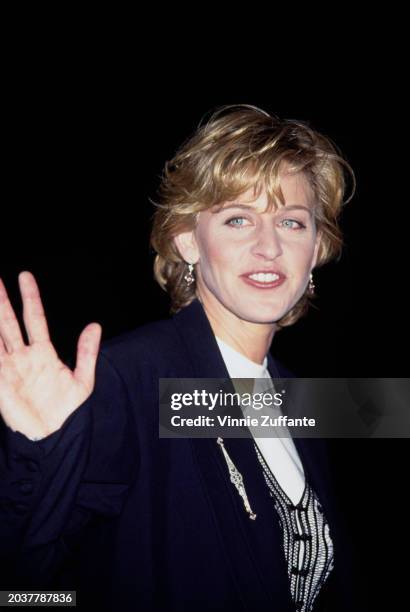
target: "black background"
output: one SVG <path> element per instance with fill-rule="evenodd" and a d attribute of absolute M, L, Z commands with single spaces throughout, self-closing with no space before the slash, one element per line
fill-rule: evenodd
<path fill-rule="evenodd" d="M 3 114 L 3 183 L 0 273 L 21 322 L 21 304 L 16 275 L 24 269 L 33 272 L 39 284 L 53 342 L 63 360 L 73 357 L 80 332 L 91 321 L 102 323 L 103 340 L 168 314 L 168 299 L 152 278 L 153 255 L 148 242 L 152 205 L 163 164 L 195 129 L 203 115 L 224 104 L 247 103 L 287 118 L 303 119 L 333 139 L 353 167 L 357 180 L 357 191 L 341 218 L 346 239 L 342 261 L 316 271 L 317 305 L 306 318 L 275 336 L 271 352 L 299 376 L 336 377 L 404 377 L 408 375 L 405 337 L 407 317 L 408 230 L 402 212 L 408 205 L 399 91 L 390 89 L 388 97 L 381 97 L 378 86 L 353 95 L 316 88 L 301 87 L 297 95 L 285 87 L 222 86 L 190 88 L 166 82 L 155 89 L 140 83 L 138 71 L 117 70 L 117 66 L 95 66 L 93 62 L 35 63 L 28 55 L 13 74 L 5 95 L 7 111 Z M 338 493 L 355 541 L 358 565 L 373 608 L 377 604 L 401 601 L 398 554 L 406 539 L 408 508 L 406 501 L 408 440 L 331 440 L 330 445 Z"/>

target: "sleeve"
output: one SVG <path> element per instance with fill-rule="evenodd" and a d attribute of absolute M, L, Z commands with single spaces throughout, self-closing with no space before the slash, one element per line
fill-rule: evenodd
<path fill-rule="evenodd" d="M 61 428 L 39 441 L 32 441 L 23 434 L 9 428 L 0 417 L 0 586 L 6 588 L 27 586 L 40 587 L 49 585 L 68 555 L 94 517 L 114 517 L 119 515 L 128 492 L 138 473 L 139 457 L 135 420 L 129 394 L 123 379 L 108 357 L 100 348 L 96 366 L 95 386 L 91 395 L 66 419 Z"/>

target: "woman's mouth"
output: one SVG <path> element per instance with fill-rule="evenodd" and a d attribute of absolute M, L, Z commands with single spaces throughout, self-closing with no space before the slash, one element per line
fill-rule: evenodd
<path fill-rule="evenodd" d="M 257 288 L 266 289 L 270 289 L 279 286 L 284 282 L 286 278 L 283 274 L 270 272 L 266 273 L 262 272 L 254 272 L 256 273 L 244 274 L 240 277 L 248 284 Z"/>

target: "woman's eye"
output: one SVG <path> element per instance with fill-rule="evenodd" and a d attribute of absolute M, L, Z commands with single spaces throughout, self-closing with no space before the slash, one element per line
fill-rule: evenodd
<path fill-rule="evenodd" d="M 288 229 L 295 229 L 297 230 L 306 228 L 306 224 L 305 226 L 302 222 L 292 219 L 285 219 L 281 221 L 282 226 L 283 226 Z"/>
<path fill-rule="evenodd" d="M 244 217 L 235 217 L 229 219 L 225 222 L 226 224 L 232 227 L 242 227 L 244 226 L 244 222 L 247 221 Z"/>

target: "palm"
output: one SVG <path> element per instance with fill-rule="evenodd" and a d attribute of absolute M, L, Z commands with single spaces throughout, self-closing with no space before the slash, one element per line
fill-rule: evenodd
<path fill-rule="evenodd" d="M 95 368 L 101 335 L 101 327 L 97 324 L 90 324 L 82 332 L 78 342 L 76 367 L 73 372 L 59 358 L 49 338 L 48 328 L 37 284 L 32 273 L 24 272 L 19 275 L 19 282 L 23 300 L 23 317 L 29 340 L 29 345 L 24 344 L 19 324 L 16 318 L 3 284 L 0 278 L 0 412 L 7 425 L 31 438 L 41 438 L 60 428 L 69 415 L 84 402 L 93 391 L 95 379 Z"/>

